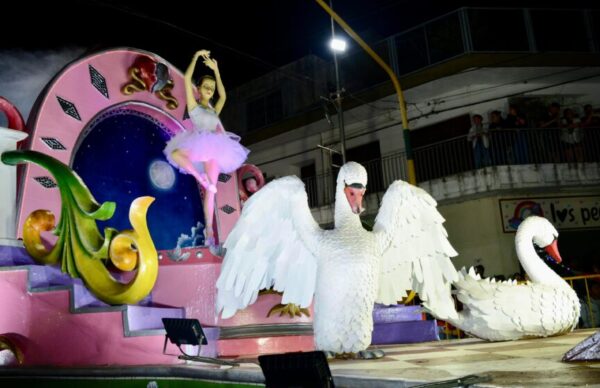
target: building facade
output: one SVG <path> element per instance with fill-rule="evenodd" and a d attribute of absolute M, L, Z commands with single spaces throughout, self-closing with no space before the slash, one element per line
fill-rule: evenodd
<path fill-rule="evenodd" d="M 596 10 L 546 9 L 496 9 L 464 8 L 372 44 L 373 48 L 390 64 L 401 80 L 406 99 L 418 185 L 434 195 L 445 218 L 450 240 L 460 255 L 453 261 L 457 267 L 483 264 L 487 275 L 511 276 L 520 270 L 514 247 L 514 233 L 520 219 L 530 214 L 540 214 L 550 219 L 562 234 L 559 242 L 566 264 L 576 271 L 587 271 L 594 262 L 600 262 L 600 119 L 600 12 Z M 261 168 L 267 179 L 296 174 L 304 180 L 314 217 L 324 227 L 332 225 L 335 175 L 340 164 L 340 133 L 332 96 L 335 91 L 332 63 L 311 55 L 229 93 L 230 104 L 224 113 L 224 124 L 241 134 L 252 151 L 249 161 Z M 342 76 L 344 121 L 347 159 L 361 162 L 370 172 L 365 223 L 372 223 L 386 188 L 396 179 L 406 179 L 406 149 L 397 99 L 387 75 L 361 50 L 342 55 L 339 66 Z M 481 115 L 483 134 L 475 140 L 469 134 L 475 115 Z M 519 125 L 508 115 L 512 105 L 518 110 Z M 592 106 L 591 118 L 585 114 L 584 105 Z"/>

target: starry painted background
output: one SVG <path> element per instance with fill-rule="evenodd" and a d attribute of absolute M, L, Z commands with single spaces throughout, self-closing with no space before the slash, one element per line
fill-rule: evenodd
<path fill-rule="evenodd" d="M 197 184 L 191 176 L 182 174 L 169 165 L 162 151 L 170 135 L 154 121 L 143 114 L 128 110 L 118 110 L 98 121 L 95 121 L 81 142 L 75 154 L 72 164 L 73 169 L 79 174 L 98 202 L 113 201 L 118 205 L 112 219 L 98 223 L 101 231 L 106 225 L 120 230 L 131 229 L 128 216 L 130 203 L 137 197 L 148 195 L 156 198 L 148 212 L 148 226 L 157 249 L 174 249 L 181 233 L 189 235 L 192 227 L 204 222 L 201 199 Z"/>

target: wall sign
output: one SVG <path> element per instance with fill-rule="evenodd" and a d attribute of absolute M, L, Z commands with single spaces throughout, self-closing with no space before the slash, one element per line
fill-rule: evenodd
<path fill-rule="evenodd" d="M 515 232 L 523 219 L 530 215 L 538 215 L 547 218 L 558 229 L 583 229 L 600 228 L 600 196 L 596 195 L 594 196 L 575 196 L 553 197 L 518 198 L 502 199 L 499 200 L 500 209 L 504 232 Z"/>

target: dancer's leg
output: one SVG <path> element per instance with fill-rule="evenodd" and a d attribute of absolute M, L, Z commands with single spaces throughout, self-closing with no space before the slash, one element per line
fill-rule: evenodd
<path fill-rule="evenodd" d="M 210 185 L 207 174 L 198 172 L 185 151 L 177 149 L 171 153 L 171 157 L 177 164 L 191 175 L 207 190 Z"/>
<path fill-rule="evenodd" d="M 203 203 L 206 226 L 206 237 L 214 237 L 213 229 L 214 209 L 214 202 L 216 191 L 216 184 L 218 180 L 219 172 L 219 168 L 217 162 L 213 160 L 210 160 L 204 163 L 204 167 L 208 178 L 208 186 L 204 194 L 204 203 Z"/>

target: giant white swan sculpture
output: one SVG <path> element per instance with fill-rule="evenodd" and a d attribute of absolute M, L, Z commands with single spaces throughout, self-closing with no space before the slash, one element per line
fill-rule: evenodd
<path fill-rule="evenodd" d="M 572 331 L 579 321 L 580 307 L 579 300 L 574 290 L 539 258 L 533 244 L 544 249 L 558 264 L 562 260 L 558 252 L 556 239 L 559 233 L 547 219 L 536 216 L 530 216 L 521 223 L 516 234 L 515 243 L 518 257 L 530 280 L 524 284 L 518 284 L 514 281 L 495 282 L 489 279 L 481 279 L 472 268 L 467 272 L 463 269 L 459 275 L 459 280 L 455 283 L 458 300 L 463 303 L 464 308 L 456 318 L 445 319 L 462 330 L 474 336 L 491 341 L 514 340 L 531 337 L 544 337 L 563 334 Z M 446 318 L 433 312 L 439 318 Z"/>
<path fill-rule="evenodd" d="M 349 161 L 340 170 L 336 184 L 335 225 L 334 230 L 322 230 L 312 217 L 303 183 L 298 177 L 284 177 L 269 183 L 248 200 L 238 221 L 225 243 L 226 253 L 217 285 L 217 311 L 225 318 L 230 317 L 256 300 L 259 290 L 271 287 L 283 293 L 282 304 L 294 303 L 306 308 L 310 305 L 314 294 L 314 331 L 316 348 L 335 354 L 351 354 L 366 358 L 382 356 L 383 352 L 362 352 L 370 345 L 373 326 L 372 311 L 374 303 L 394 304 L 404 296 L 409 289 L 415 290 L 428 308 L 441 314 L 456 316 L 448 285 L 458 277 L 449 257 L 457 255 L 447 239 L 447 234 L 442 225 L 444 220 L 437 210 L 435 200 L 423 190 L 401 181 L 394 182 L 385 193 L 373 232 L 363 229 L 359 215 L 367 182 L 367 173 L 362 165 Z"/>

